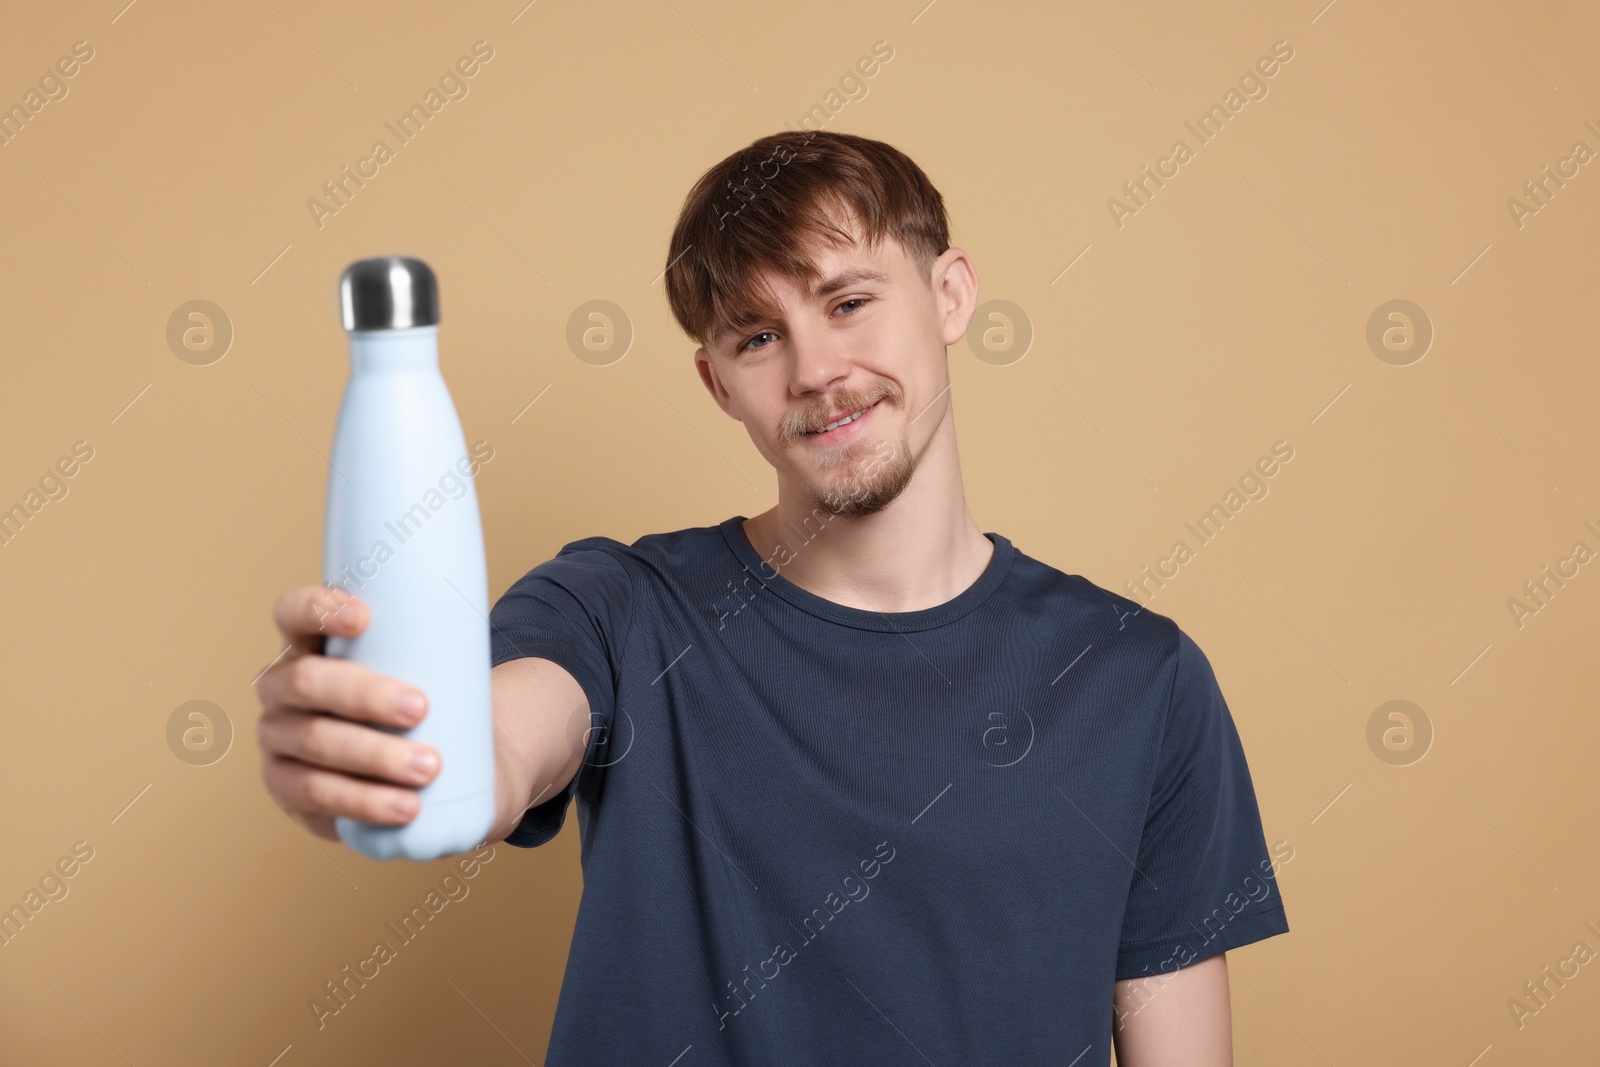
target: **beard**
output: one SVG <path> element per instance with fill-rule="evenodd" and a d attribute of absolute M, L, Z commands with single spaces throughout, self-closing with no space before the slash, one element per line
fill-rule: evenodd
<path fill-rule="evenodd" d="M 835 517 L 860 517 L 881 511 L 899 496 L 911 479 L 918 463 L 905 428 L 898 442 L 857 440 L 840 447 L 813 450 L 807 458 L 822 480 L 821 485 L 808 482 L 805 492 L 812 510 Z M 834 409 L 855 410 L 882 402 L 884 409 L 904 407 L 904 395 L 898 384 L 886 377 L 864 393 L 844 392 L 835 394 L 830 405 L 816 403 L 815 410 L 791 416 L 782 428 L 785 436 L 797 439 Z"/>
<path fill-rule="evenodd" d="M 807 487 L 812 509 L 836 517 L 860 517 L 881 511 L 897 498 L 909 483 L 916 468 L 916 458 L 912 452 L 908 436 L 903 435 L 897 444 L 879 441 L 872 449 L 852 449 L 841 455 L 826 457 L 825 470 L 844 468 L 844 474 L 823 488 Z"/>

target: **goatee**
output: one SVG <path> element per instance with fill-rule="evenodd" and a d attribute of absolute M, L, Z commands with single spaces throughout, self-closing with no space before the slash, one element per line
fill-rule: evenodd
<path fill-rule="evenodd" d="M 881 445 L 877 454 L 866 460 L 860 472 L 848 475 L 843 486 L 831 486 L 823 490 L 810 492 L 812 508 L 836 517 L 858 517 L 872 514 L 882 510 L 898 497 L 912 478 L 916 465 L 908 437 L 903 437 L 897 445 L 891 445 L 889 455 L 883 455 Z"/>

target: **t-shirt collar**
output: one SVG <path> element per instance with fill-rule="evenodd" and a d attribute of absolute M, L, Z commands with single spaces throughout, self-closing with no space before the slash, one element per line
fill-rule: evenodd
<path fill-rule="evenodd" d="M 742 526 L 746 516 L 736 515 L 723 521 L 719 527 L 733 555 L 763 586 L 794 606 L 812 615 L 838 624 L 860 629 L 888 632 L 906 632 L 930 629 L 946 625 L 964 616 L 988 598 L 1004 580 L 1014 556 L 1013 546 L 1007 538 L 993 531 L 983 534 L 994 544 L 994 550 L 984 570 L 973 583 L 953 598 L 933 607 L 903 612 L 882 612 L 845 606 L 811 593 L 783 576 L 779 562 L 769 564 L 754 548 Z M 804 551 L 803 547 L 790 546 L 798 553 Z"/>

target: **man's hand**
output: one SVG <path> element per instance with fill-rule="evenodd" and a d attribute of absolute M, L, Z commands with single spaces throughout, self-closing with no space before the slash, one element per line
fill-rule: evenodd
<path fill-rule="evenodd" d="M 416 788 L 432 780 L 441 768 L 438 751 L 365 725 L 371 723 L 407 729 L 423 719 L 427 708 L 425 693 L 403 682 L 374 672 L 353 662 L 322 655 L 325 633 L 354 636 L 363 632 L 371 619 L 367 607 L 355 597 L 323 586 L 304 586 L 281 595 L 274 608 L 274 620 L 290 647 L 286 655 L 261 675 L 254 686 L 263 710 L 257 725 L 264 785 L 275 800 L 319 836 L 338 841 L 334 818 L 339 815 L 382 826 L 410 823 L 421 807 Z"/>
<path fill-rule="evenodd" d="M 1232 1067 L 1231 1018 L 1226 952 L 1218 954 L 1165 975 L 1115 982 L 1113 1039 L 1118 1067 Z"/>

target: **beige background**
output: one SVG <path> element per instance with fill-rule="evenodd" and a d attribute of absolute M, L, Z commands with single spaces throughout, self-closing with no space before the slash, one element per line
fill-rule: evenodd
<path fill-rule="evenodd" d="M 600 533 L 623 539 L 760 512 L 775 498 L 771 470 L 700 386 L 657 279 L 680 200 L 705 167 L 756 137 L 797 123 L 879 39 L 895 54 L 826 127 L 886 139 L 911 154 L 942 190 L 987 299 L 1012 301 L 1032 324 L 1032 348 L 1006 366 L 951 348 L 953 391 L 973 513 L 1030 555 L 1119 591 L 1280 439 L 1296 456 L 1150 603 L 1191 632 L 1212 659 L 1247 747 L 1269 837 L 1295 848 L 1281 876 L 1293 933 L 1231 954 L 1239 1064 L 1579 1063 L 1600 1036 L 1600 965 L 1585 966 L 1519 1029 L 1506 1002 L 1600 927 L 1594 783 L 1600 566 L 1590 563 L 1519 629 L 1506 601 L 1600 526 L 1593 307 L 1600 165 L 1592 162 L 1519 229 L 1506 202 L 1580 140 L 1600 150 L 1600 17 L 1581 3 L 1110 4 L 836 3 L 773 6 L 686 0 L 332 6 L 292 0 L 219 5 L 112 0 L 91 5 L 12 5 L 0 36 L 0 103 L 16 102 L 79 39 L 95 56 L 0 154 L 1 367 L 0 507 L 11 507 L 80 439 L 95 455 L 0 553 L 5 690 L 0 905 L 18 903 L 78 840 L 95 855 L 0 953 L 0 1060 L 7 1064 L 542 1063 L 580 888 L 575 824 L 535 852 L 499 845 L 470 890 L 319 1032 L 307 1002 L 439 881 L 447 865 L 376 864 L 295 829 L 260 792 L 252 680 L 278 650 L 268 611 L 279 590 L 319 578 L 325 459 L 347 370 L 334 283 L 349 260 L 386 252 L 423 256 L 442 278 L 442 364 L 466 430 L 497 449 L 479 479 L 494 596 L 569 540 Z M 480 39 L 495 58 L 320 230 L 305 204 Z M 1295 57 L 1151 202 L 1118 229 L 1106 201 L 1159 157 L 1279 39 Z M 1392 298 L 1419 304 L 1437 334 L 1421 361 L 1394 367 L 1367 347 L 1367 319 Z M 593 298 L 624 308 L 636 335 L 621 361 L 595 367 L 567 348 L 567 318 Z M 1396 767 L 1368 748 L 1367 720 L 1393 698 L 1418 704 L 1436 735 L 1424 759 Z M 181 362 L 165 341 L 169 316 L 197 298 L 222 307 L 236 334 L 211 366 Z M 196 698 L 221 706 L 235 734 L 222 759 L 194 767 L 167 746 L 168 718 Z"/>

